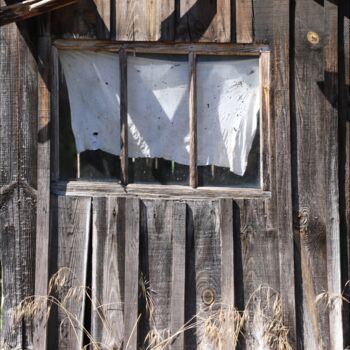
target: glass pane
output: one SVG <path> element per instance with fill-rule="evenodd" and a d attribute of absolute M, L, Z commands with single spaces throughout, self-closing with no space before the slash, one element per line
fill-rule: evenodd
<path fill-rule="evenodd" d="M 188 63 L 187 56 L 149 55 L 128 56 L 128 99 L 129 147 L 130 167 L 129 171 L 130 177 L 130 182 L 145 183 L 178 184 L 188 184 L 189 162 L 189 134 L 188 111 Z"/>
<path fill-rule="evenodd" d="M 259 140 L 256 136 L 258 130 L 260 98 L 259 93 L 259 58 L 199 56 L 197 60 L 197 108 L 198 130 L 198 165 L 201 166 L 199 180 L 201 186 L 220 186 L 259 187 L 259 166 L 260 162 L 259 151 L 259 141 L 254 142 L 255 149 L 252 151 L 254 140 Z"/>

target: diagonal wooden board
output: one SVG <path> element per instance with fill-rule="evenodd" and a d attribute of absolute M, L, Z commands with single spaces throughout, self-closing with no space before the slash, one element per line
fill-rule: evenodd
<path fill-rule="evenodd" d="M 19 21 L 46 13 L 66 6 L 78 3 L 80 0 L 25 0 L 18 3 L 0 7 L 0 26 Z"/>

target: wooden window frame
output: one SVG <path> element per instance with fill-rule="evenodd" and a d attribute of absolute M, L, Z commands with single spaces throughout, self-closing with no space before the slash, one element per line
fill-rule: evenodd
<path fill-rule="evenodd" d="M 54 193 L 78 195 L 90 194 L 131 195 L 166 197 L 194 197 L 213 198 L 217 197 L 242 198 L 271 198 L 270 184 L 272 144 L 270 135 L 271 129 L 269 103 L 270 105 L 270 48 L 266 45 L 247 44 L 187 43 L 130 42 L 122 42 L 86 39 L 62 39 L 54 42 L 53 47 L 53 73 L 52 98 L 53 112 L 52 121 L 53 129 L 52 146 L 53 162 L 52 177 L 53 181 L 52 188 Z M 260 89 L 260 188 L 206 187 L 198 187 L 197 144 L 196 88 L 196 57 L 201 56 L 247 56 L 259 58 Z M 180 185 L 142 184 L 128 184 L 128 154 L 127 101 L 127 57 L 128 53 L 155 54 L 166 54 L 187 55 L 190 68 L 189 81 L 189 111 L 190 145 L 190 180 L 188 186 Z M 109 181 L 83 181 L 79 179 L 72 181 L 59 181 L 59 119 L 58 100 L 59 96 L 58 71 L 58 50 L 100 51 L 118 53 L 120 64 L 120 85 L 121 89 L 120 116 L 121 146 L 120 154 L 121 168 L 121 184 Z"/>

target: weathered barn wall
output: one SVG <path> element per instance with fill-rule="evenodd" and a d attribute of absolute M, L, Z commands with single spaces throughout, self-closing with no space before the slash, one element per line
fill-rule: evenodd
<path fill-rule="evenodd" d="M 78 37 L 120 40 L 237 42 L 244 43 L 268 42 L 272 50 L 271 73 L 271 113 L 270 138 L 275 146 L 270 172 L 272 199 L 234 198 L 230 200 L 169 200 L 108 198 L 103 194 L 76 193 L 53 195 L 51 201 L 51 250 L 34 255 L 36 231 L 40 242 L 48 237 L 48 195 L 37 183 L 46 180 L 49 162 L 47 141 L 36 143 L 37 128 L 45 130 L 46 120 L 40 125 L 40 116 L 50 108 L 43 96 L 48 93 L 42 66 L 38 77 L 37 57 L 42 57 L 49 43 L 38 39 L 49 27 L 37 26 L 36 20 L 1 27 L 0 85 L 1 237 L 1 258 L 5 299 L 5 312 L 26 296 L 34 293 L 34 265 L 44 264 L 50 256 L 52 271 L 63 266 L 70 266 L 83 282 L 90 281 L 93 287 L 98 286 L 98 297 L 107 303 L 115 300 L 129 304 L 113 311 L 113 324 L 121 333 L 116 334 L 117 342 L 121 340 L 122 328 L 130 335 L 137 315 L 133 306 L 138 302 L 135 293 L 139 269 L 150 281 L 159 309 L 154 321 L 159 328 L 176 329 L 203 305 L 201 293 L 208 286 L 215 291 L 216 299 L 230 301 L 241 307 L 261 283 L 281 292 L 283 313 L 293 349 L 342 349 L 350 344 L 348 308 L 345 304 L 342 319 L 340 303 L 335 303 L 329 308 L 315 304 L 316 296 L 325 290 L 339 296 L 349 278 L 350 196 L 349 61 L 349 4 L 345 1 L 327 0 L 212 0 L 170 1 L 82 0 L 79 5 L 54 12 L 51 17 L 51 38 Z M 22 324 L 13 335 L 3 331 L 4 341 L 12 348 L 31 348 L 31 324 Z M 68 327 L 60 336 L 50 338 L 60 342 L 61 348 L 73 349 L 80 348 Z M 193 348 L 195 340 L 192 335 L 177 340 L 172 348 Z M 92 332 L 103 339 L 109 336 L 92 316 Z M 255 349 L 254 334 L 246 334 L 247 348 Z M 37 279 L 37 290 L 45 291 L 45 280 Z M 35 219 L 36 204 L 40 210 L 38 226 Z M 129 347 L 136 349 L 136 339 L 134 333 Z M 41 332 L 39 344 L 45 344 L 45 333 Z M 146 330 L 139 326 L 139 337 Z M 139 230 L 140 236 L 128 237 Z M 85 306 L 83 301 L 73 308 Z"/>

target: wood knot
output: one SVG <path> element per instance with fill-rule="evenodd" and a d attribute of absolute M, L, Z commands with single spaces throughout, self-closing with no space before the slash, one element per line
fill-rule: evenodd
<path fill-rule="evenodd" d="M 307 228 L 309 221 L 309 214 L 310 212 L 309 208 L 305 207 L 304 207 L 299 210 L 299 211 L 294 213 L 294 225 L 295 229 L 300 230 L 304 230 Z"/>
<path fill-rule="evenodd" d="M 320 40 L 320 39 L 319 35 L 316 32 L 310 31 L 307 34 L 307 39 L 311 44 L 315 45 L 319 44 Z"/>
<path fill-rule="evenodd" d="M 202 295 L 202 299 L 203 303 L 207 306 L 209 306 L 213 304 L 215 300 L 215 294 L 213 290 L 209 288 L 207 288 L 203 290 Z"/>

